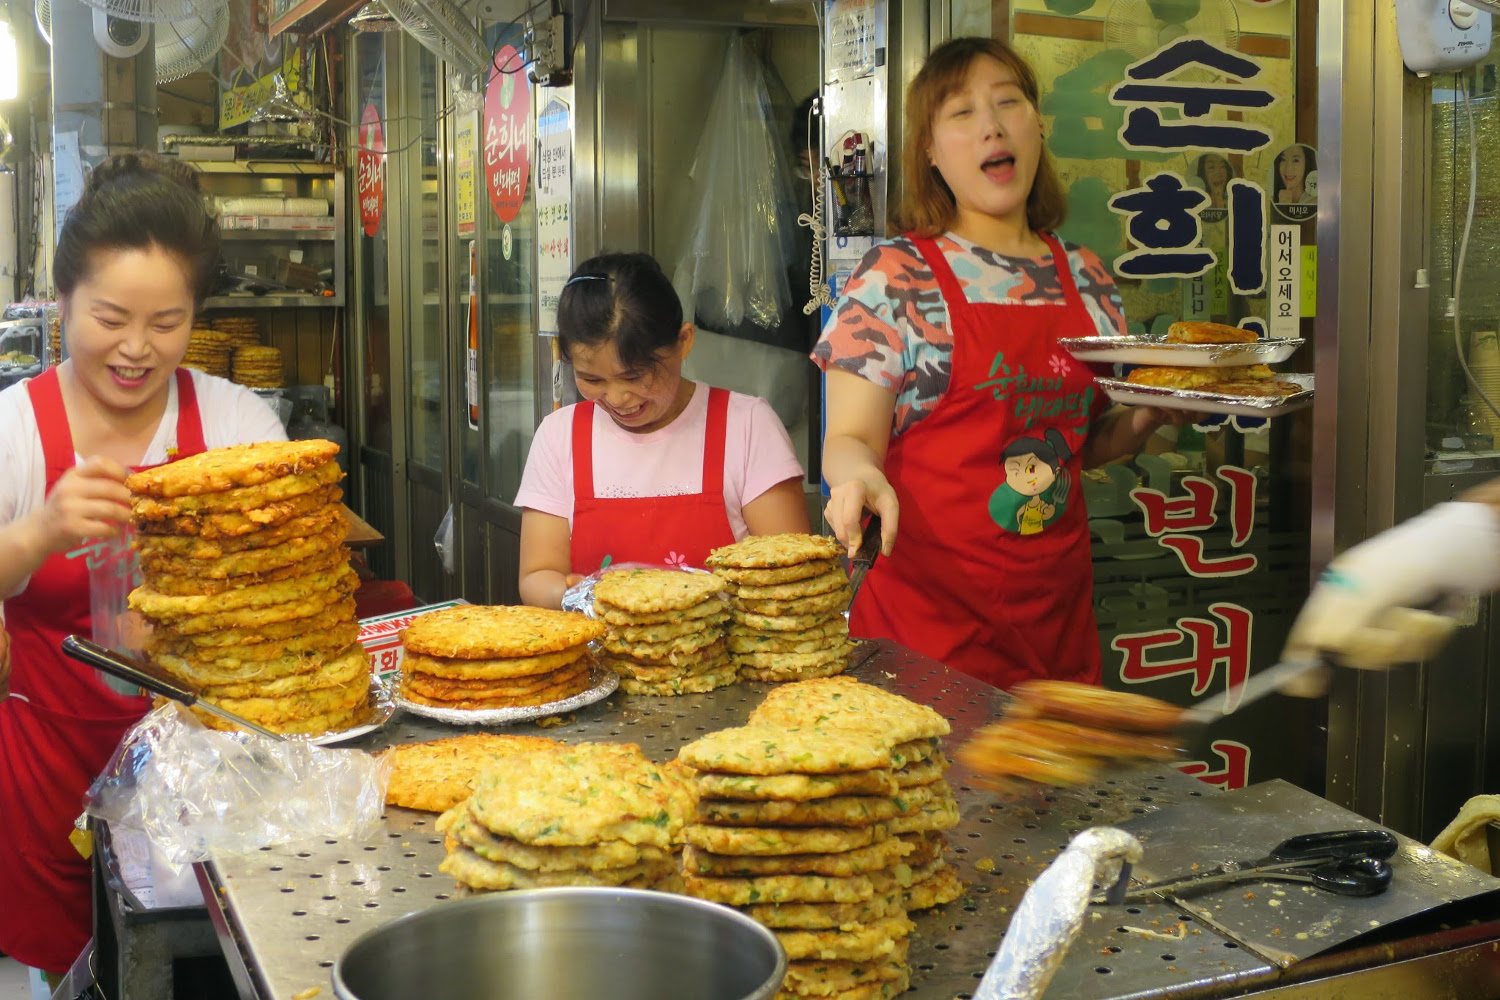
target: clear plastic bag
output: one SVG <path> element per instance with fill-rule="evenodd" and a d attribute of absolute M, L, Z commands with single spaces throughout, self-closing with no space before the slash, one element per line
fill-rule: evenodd
<path fill-rule="evenodd" d="M 128 595 L 140 582 L 137 553 L 133 547 L 134 529 L 128 525 L 115 539 L 97 540 L 84 557 L 88 571 L 92 640 L 101 645 L 139 659 L 150 627 L 145 619 L 128 608 Z M 139 693 L 137 686 L 96 670 L 96 675 L 107 687 L 120 693 L 133 695 Z"/>
<path fill-rule="evenodd" d="M 211 731 L 175 702 L 154 710 L 131 730 L 85 796 L 86 812 L 118 829 L 143 832 L 158 852 L 176 865 L 202 861 L 213 855 L 242 854 L 267 846 L 293 844 L 319 838 L 366 840 L 379 829 L 389 774 L 379 759 L 361 751 L 321 748 L 299 740 L 276 741 L 253 733 Z"/>
<path fill-rule="evenodd" d="M 663 569 L 702 573 L 709 573 L 704 569 L 694 567 L 634 562 L 623 562 L 611 564 L 582 579 L 565 591 L 561 601 L 562 610 L 584 614 L 590 618 L 597 618 L 594 607 L 594 588 L 605 573 L 622 569 L 642 568 L 649 569 Z"/>
<path fill-rule="evenodd" d="M 746 322 L 774 330 L 791 305 L 792 295 L 786 271 L 796 254 L 794 221 L 797 213 L 789 165 L 775 133 L 774 118 L 764 71 L 759 60 L 747 53 L 743 38 L 729 45 L 725 69 L 707 116 L 690 176 L 693 207 L 686 215 L 690 228 L 687 248 L 675 269 L 674 284 L 690 319 L 715 330 L 730 330 Z"/>
<path fill-rule="evenodd" d="M 451 575 L 454 571 L 454 508 L 451 504 L 441 521 L 434 538 L 434 546 L 445 571 Z"/>

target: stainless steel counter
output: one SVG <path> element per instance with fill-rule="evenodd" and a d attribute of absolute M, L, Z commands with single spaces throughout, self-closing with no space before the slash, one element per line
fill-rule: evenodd
<path fill-rule="evenodd" d="M 445 852 L 431 814 L 391 808 L 383 835 L 364 843 L 328 840 L 294 849 L 264 849 L 253 857 L 216 860 L 200 867 L 200 881 L 243 995 L 288 1000 L 316 986 L 327 996 L 330 969 L 345 947 L 366 930 L 453 897 L 455 883 L 436 869 Z M 1217 791 L 1164 765 L 1115 770 L 1091 786 L 1002 797 L 974 786 L 961 765 L 948 774 L 962 807 L 962 823 L 948 834 L 952 859 L 969 889 L 961 900 L 919 915 L 910 960 L 915 972 L 910 996 L 922 1000 L 967 998 L 977 985 L 1025 888 L 1080 828 L 1130 820 Z M 1494 948 L 1494 934 L 1462 929 L 1418 942 L 1352 952 L 1343 960 L 1303 963 L 1284 973 L 1176 908 L 1161 904 L 1097 909 L 1086 923 L 1047 996 L 1085 1000 L 1146 997 L 1230 997 L 1272 988 L 1277 996 L 1319 996 L 1276 989 L 1309 976 L 1336 976 L 1410 955 Z M 769 686 L 749 683 L 698 696 L 647 699 L 617 693 L 556 728 L 515 727 L 567 741 L 614 740 L 637 742 L 654 759 L 666 760 L 702 733 L 742 723 Z M 992 717 L 1005 696 L 992 688 L 899 647 L 884 645 L 853 672 L 861 679 L 933 706 L 953 722 L 950 750 Z M 450 727 L 407 715 L 353 745 L 371 749 L 454 734 Z M 1499 995 L 1462 992 L 1423 994 L 1407 985 L 1389 994 L 1392 998 Z M 1181 940 L 1157 940 L 1125 928 L 1174 933 L 1181 923 Z M 1442 970 L 1423 969 L 1419 981 L 1441 982 Z M 1359 997 L 1384 996 L 1373 982 Z"/>

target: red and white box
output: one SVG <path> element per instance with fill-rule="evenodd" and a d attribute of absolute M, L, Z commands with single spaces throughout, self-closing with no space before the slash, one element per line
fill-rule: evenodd
<path fill-rule="evenodd" d="M 359 641 L 370 656 L 376 677 L 384 678 L 398 672 L 404 657 L 404 647 L 399 634 L 417 618 L 429 612 L 470 603 L 462 599 L 457 599 L 416 608 L 401 612 L 364 619 L 359 622 Z"/>

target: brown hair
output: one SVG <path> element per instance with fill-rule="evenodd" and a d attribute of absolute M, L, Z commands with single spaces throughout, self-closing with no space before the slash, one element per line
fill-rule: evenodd
<path fill-rule="evenodd" d="M 939 235 L 950 227 L 958 214 L 955 198 L 936 167 L 929 160 L 933 121 L 941 104 L 962 86 L 975 59 L 988 56 L 1010 69 L 1027 100 L 1038 110 L 1040 98 L 1036 74 L 1028 62 L 1005 42 L 985 37 L 959 37 L 934 48 L 907 90 L 905 113 L 908 124 L 903 146 L 903 194 L 901 205 L 892 218 L 892 236 L 911 231 L 924 238 Z M 1054 231 L 1065 221 L 1067 206 L 1066 195 L 1047 146 L 1044 141 L 1027 203 L 1027 222 L 1032 231 Z"/>
<path fill-rule="evenodd" d="M 68 210 L 54 254 L 53 277 L 61 295 L 69 296 L 90 271 L 95 250 L 145 249 L 154 245 L 177 258 L 184 268 L 197 305 L 201 307 L 214 282 L 220 256 L 220 230 L 205 201 L 197 169 L 174 158 L 144 151 L 113 155 L 92 168 L 80 199 Z"/>

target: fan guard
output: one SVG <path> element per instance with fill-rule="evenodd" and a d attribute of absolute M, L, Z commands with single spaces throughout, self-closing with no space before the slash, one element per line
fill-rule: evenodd
<path fill-rule="evenodd" d="M 229 23 L 228 5 L 222 0 L 199 6 L 179 21 L 156 26 L 154 30 L 155 75 L 158 84 L 174 82 L 198 70 L 216 56 L 227 38 Z M 39 31 L 50 46 L 52 42 L 51 25 L 51 0 L 35 0 L 34 13 Z"/>

